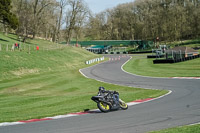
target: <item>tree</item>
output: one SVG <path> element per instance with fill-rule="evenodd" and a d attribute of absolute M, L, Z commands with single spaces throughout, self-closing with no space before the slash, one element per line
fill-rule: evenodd
<path fill-rule="evenodd" d="M 195 38 L 200 37 L 200 0 L 136 0 L 133 2 L 121 4 L 111 9 L 106 10 L 97 14 L 91 15 L 87 6 L 84 0 L 12 0 L 13 8 L 11 5 L 11 0 L 0 0 L 0 23 L 3 23 L 5 28 L 8 27 L 17 28 L 16 33 L 25 38 L 31 35 L 34 37 L 39 36 L 45 38 L 52 38 L 53 41 L 60 40 L 61 36 L 64 32 L 64 38 L 69 44 L 71 39 L 72 38 L 76 38 L 77 42 L 82 37 L 89 38 L 93 40 L 134 40 L 132 39 L 141 40 L 155 40 L 156 37 L 159 37 L 161 41 L 171 41 Z M 62 26 L 65 22 L 66 27 L 64 30 Z M 18 23 L 17 18 L 19 19 L 19 25 L 17 29 Z M 66 16 L 65 21 L 63 18 Z M 16 16 L 12 14 L 16 14 Z"/>
<path fill-rule="evenodd" d="M 43 12 L 45 9 L 46 7 L 47 9 L 50 5 L 55 4 L 55 1 L 51 0 L 34 0 L 32 4 L 34 5 L 32 5 L 33 9 L 33 25 L 32 29 L 33 27 L 32 31 L 33 37 L 34 39 L 36 34 L 37 34 L 38 30 L 38 26 L 40 25 L 43 15 L 44 15 Z"/>
<path fill-rule="evenodd" d="M 71 8 L 71 9 L 68 10 L 66 17 L 66 40 L 67 44 L 71 42 L 70 41 L 72 36 L 73 29 L 74 31 L 76 27 L 76 32 L 81 28 L 79 28 L 82 24 L 84 18 L 87 13 L 88 8 L 87 7 L 82 0 L 69 0 L 68 3 Z M 78 30 L 77 29 L 78 27 Z"/>
<path fill-rule="evenodd" d="M 32 36 L 33 39 L 36 35 L 37 35 L 44 38 L 52 37 L 52 36 L 57 33 L 51 33 L 57 31 L 54 29 L 56 26 L 56 21 L 55 16 L 57 16 L 56 12 L 57 4 L 56 0 L 36 0 L 32 1 L 28 0 L 13 0 L 13 5 L 15 5 L 13 9 L 19 19 L 19 26 L 16 32 L 19 36 L 24 36 L 23 41 L 27 40 L 25 39 Z"/>
<path fill-rule="evenodd" d="M 91 26 L 88 26 L 88 31 L 94 31 L 92 32 L 87 32 L 89 36 L 93 38 L 121 40 L 133 39 L 140 40 L 155 40 L 156 37 L 159 37 L 161 41 L 171 41 L 180 40 L 199 37 L 200 35 L 200 2 L 199 0 L 136 0 L 130 3 L 121 4 L 116 7 L 112 9 L 107 10 L 103 13 L 100 13 L 92 17 L 89 22 Z"/>
<path fill-rule="evenodd" d="M 61 27 L 63 23 L 62 22 L 63 15 L 63 11 L 67 4 L 67 0 L 60 0 L 59 5 L 59 9 L 60 7 L 59 12 L 60 10 L 59 15 L 58 21 L 57 32 L 57 36 L 56 34 L 57 38 L 57 41 L 61 40 L 60 39 L 60 33 Z"/>
<path fill-rule="evenodd" d="M 4 27 L 4 31 L 6 32 L 7 26 L 11 27 L 11 28 L 15 29 L 17 28 L 19 23 L 17 18 L 16 15 L 15 15 L 10 11 L 12 7 L 11 4 L 11 0 L 1 0 L 0 3 L 0 23 L 3 23 Z"/>

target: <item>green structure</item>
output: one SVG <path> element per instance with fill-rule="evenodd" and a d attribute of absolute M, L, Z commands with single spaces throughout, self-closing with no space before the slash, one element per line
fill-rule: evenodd
<path fill-rule="evenodd" d="M 109 52 L 108 51 L 111 47 L 112 46 L 104 45 L 97 45 L 90 47 L 89 47 L 85 49 L 91 52 L 99 54 L 105 53 Z"/>
<path fill-rule="evenodd" d="M 80 44 L 82 48 L 83 47 L 88 47 L 94 45 L 99 45 L 97 46 L 101 45 L 106 46 L 111 46 L 115 47 L 116 45 L 116 47 L 121 46 L 132 46 L 130 45 L 135 46 L 133 45 L 138 46 L 138 49 L 146 49 L 154 45 L 153 41 L 137 40 L 96 40 L 94 41 L 78 41 L 78 44 Z M 76 44 L 77 42 L 75 41 L 71 41 L 70 44 Z"/>
<path fill-rule="evenodd" d="M 93 41 L 71 41 L 70 44 L 76 46 L 74 45 L 79 44 L 81 47 L 85 47 L 88 51 L 99 54 L 103 53 L 108 54 L 122 54 L 120 53 L 126 54 L 130 52 L 131 51 L 127 51 L 127 47 L 133 46 L 136 50 L 145 50 L 150 49 L 154 47 L 154 43 L 153 41 L 139 40 L 95 40 Z M 60 44 L 66 44 L 66 42 L 64 42 Z"/>

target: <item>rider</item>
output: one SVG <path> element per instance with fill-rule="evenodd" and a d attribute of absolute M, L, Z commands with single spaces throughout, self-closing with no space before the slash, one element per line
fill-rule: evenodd
<path fill-rule="evenodd" d="M 99 91 L 100 95 L 105 95 L 105 93 L 109 93 L 113 94 L 114 105 L 117 106 L 115 105 L 119 104 L 119 93 L 117 91 L 113 91 L 105 90 L 105 88 L 103 87 L 99 87 Z"/>

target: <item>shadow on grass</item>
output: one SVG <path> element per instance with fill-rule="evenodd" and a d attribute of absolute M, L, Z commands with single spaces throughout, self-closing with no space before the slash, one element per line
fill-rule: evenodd
<path fill-rule="evenodd" d="M 189 45 L 192 44 L 200 44 L 200 40 L 192 40 L 194 41 L 184 42 L 181 43 L 179 44 L 174 45 L 176 46 Z"/>
<path fill-rule="evenodd" d="M 8 40 L 3 40 L 5 39 L 0 38 L 0 41 L 9 42 Z"/>
<path fill-rule="evenodd" d="M 20 40 L 13 37 L 8 36 L 8 38 L 9 38 L 16 41 L 20 42 Z M 26 42 L 26 44 L 32 44 L 34 43 Z"/>

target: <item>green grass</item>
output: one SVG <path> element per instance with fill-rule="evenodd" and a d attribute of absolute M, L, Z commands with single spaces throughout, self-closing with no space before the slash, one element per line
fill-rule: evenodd
<path fill-rule="evenodd" d="M 30 54 L 25 51 L 4 51 L 6 50 L 0 51 L 0 117 L 0 122 L 4 122 L 24 120 L 39 118 L 64 114 L 81 111 L 85 109 L 92 109 L 97 108 L 95 103 L 90 98 L 97 93 L 99 86 L 104 86 L 106 89 L 119 91 L 121 98 L 126 102 L 138 99 L 155 98 L 168 92 L 164 90 L 149 90 L 113 85 L 99 82 L 92 79 L 87 79 L 78 72 L 80 68 L 88 67 L 85 63 L 85 61 L 99 56 L 86 51 L 83 49 L 69 46 L 61 49 L 45 51 L 31 51 Z M 31 40 L 33 41 L 41 46 L 45 45 L 45 46 L 54 45 L 58 45 L 41 40 Z M 10 39 L 0 33 L 0 40 L 4 40 L 12 44 L 15 40 Z M 16 35 L 9 34 L 12 38 L 16 38 Z"/>
<path fill-rule="evenodd" d="M 179 46 L 185 46 L 195 48 L 196 47 L 200 47 L 200 39 L 195 39 L 194 40 L 190 40 L 178 41 L 165 43 L 168 45 L 172 47 Z M 198 51 L 200 52 L 200 48 Z"/>
<path fill-rule="evenodd" d="M 184 126 L 180 127 L 172 128 L 159 131 L 149 132 L 152 133 L 199 133 L 200 131 L 200 125 L 198 124 L 196 125 Z"/>
<path fill-rule="evenodd" d="M 139 75 L 157 77 L 200 77 L 200 58 L 195 59 L 193 60 L 182 62 L 171 64 L 153 64 L 153 60 L 155 59 L 147 59 L 145 54 L 145 56 L 133 56 L 133 58 L 124 66 L 124 70 Z"/>
<path fill-rule="evenodd" d="M 178 45 L 180 46 L 184 46 L 195 47 L 200 46 L 199 43 L 200 45 L 200 39 L 196 39 L 192 40 L 188 40 L 180 41 L 170 42 L 166 43 L 174 47 Z"/>
<path fill-rule="evenodd" d="M 45 51 L 47 51 L 51 49 L 61 49 L 59 48 L 64 47 L 64 45 L 59 45 L 55 43 L 48 41 L 40 39 L 35 39 L 27 38 L 25 43 L 22 42 L 22 38 L 20 39 L 14 34 L 9 34 L 6 36 L 2 33 L 0 31 L 0 45 L 1 51 L 11 51 L 12 46 L 16 43 L 20 44 L 20 50 L 22 51 L 29 52 L 36 51 L 36 46 L 39 46 L 40 50 Z M 15 49 L 15 51 L 20 51 L 17 49 Z"/>
<path fill-rule="evenodd" d="M 55 43 L 48 41 L 40 39 L 34 39 L 28 38 L 26 39 L 26 43 L 22 43 L 22 39 L 19 39 L 15 34 L 11 34 L 5 35 L 4 34 L 0 32 L 0 44 L 6 45 L 8 45 L 6 44 L 11 45 L 15 43 L 26 44 L 43 46 L 55 45 Z"/>

